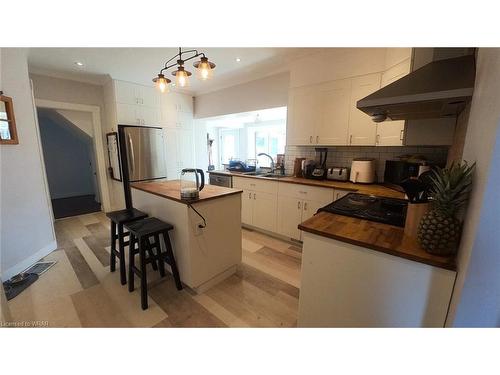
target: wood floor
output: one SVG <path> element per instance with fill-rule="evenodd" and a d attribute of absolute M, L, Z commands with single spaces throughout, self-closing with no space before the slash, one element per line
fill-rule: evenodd
<path fill-rule="evenodd" d="M 144 312 L 140 306 L 140 298 L 138 287 L 132 294 L 119 281 L 119 272 L 109 273 L 109 222 L 102 212 L 58 220 L 55 225 L 59 248 L 44 259 L 56 260 L 57 264 L 20 295 L 7 303 L 7 310 L 4 316 L 25 326 L 72 327 L 295 327 L 297 322 L 301 258 L 301 248 L 254 231 L 243 230 L 243 261 L 235 274 L 202 294 L 198 295 L 186 288 L 178 292 L 170 275 L 160 280 L 158 272 L 148 271 L 149 309 Z"/>

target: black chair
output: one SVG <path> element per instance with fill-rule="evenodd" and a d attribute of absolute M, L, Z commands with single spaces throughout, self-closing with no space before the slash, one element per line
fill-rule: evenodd
<path fill-rule="evenodd" d="M 172 225 L 153 217 L 138 221 L 128 223 L 124 226 L 130 232 L 129 261 L 129 280 L 128 284 L 129 292 L 134 291 L 134 273 L 141 278 L 141 305 L 143 310 L 148 309 L 147 282 L 147 276 L 146 265 L 152 262 L 153 270 L 157 260 L 158 266 L 161 277 L 165 277 L 165 271 L 164 267 L 165 263 L 170 265 L 177 289 L 181 290 L 182 286 L 171 244 L 169 235 L 169 231 L 173 229 Z M 160 236 L 163 236 L 163 240 L 165 245 L 165 251 L 161 250 Z M 139 253 L 139 268 L 135 266 L 135 255 Z"/>
<path fill-rule="evenodd" d="M 147 214 L 136 209 L 132 208 L 133 209 L 127 209 L 106 213 L 106 215 L 111 221 L 111 240 L 110 263 L 110 271 L 114 273 L 116 266 L 116 257 L 118 257 L 120 264 L 120 275 L 121 285 L 126 285 L 126 278 L 125 253 L 124 247 L 130 244 L 125 237 L 129 236 L 129 232 L 124 232 L 124 224 L 143 219 L 147 217 Z M 116 248 L 116 242 L 118 239 L 118 251 Z"/>

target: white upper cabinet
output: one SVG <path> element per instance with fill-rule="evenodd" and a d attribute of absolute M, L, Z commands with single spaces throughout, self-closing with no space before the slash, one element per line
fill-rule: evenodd
<path fill-rule="evenodd" d="M 188 95 L 176 93 L 167 93 L 161 95 L 160 102 L 160 122 L 162 126 L 174 128 L 192 129 L 192 123 L 193 119 L 192 110 L 192 97 Z"/>
<path fill-rule="evenodd" d="M 320 94 L 321 116 L 316 133 L 316 143 L 323 145 L 346 145 L 348 140 L 349 120 L 349 110 L 351 90 L 351 79 L 346 79 L 330 82 L 320 86 Z"/>
<path fill-rule="evenodd" d="M 381 77 L 380 73 L 367 75 L 353 78 L 352 82 L 351 99 L 349 121 L 349 145 L 361 145 L 374 146 L 376 143 L 376 135 L 377 129 L 376 125 L 372 120 L 370 116 L 359 110 L 356 106 L 357 101 L 367 96 L 380 88 Z"/>
<path fill-rule="evenodd" d="M 321 117 L 319 110 L 320 92 L 318 86 L 314 85 L 290 90 L 289 99 L 287 137 L 287 143 L 290 145 L 309 145 L 316 144 L 316 131 Z"/>
<path fill-rule="evenodd" d="M 405 120 L 399 120 L 397 121 L 385 121 L 377 124 L 377 146 L 402 146 L 404 143 L 404 138 Z M 382 74 L 381 87 L 384 87 L 392 83 L 406 75 L 410 72 L 410 66 L 411 62 L 409 58 L 387 70 Z"/>
<path fill-rule="evenodd" d="M 159 94 L 156 89 L 152 87 L 144 86 L 124 81 L 114 80 L 115 89 L 116 103 L 126 104 L 146 106 L 153 107 L 159 107 L 160 104 L 159 99 Z"/>

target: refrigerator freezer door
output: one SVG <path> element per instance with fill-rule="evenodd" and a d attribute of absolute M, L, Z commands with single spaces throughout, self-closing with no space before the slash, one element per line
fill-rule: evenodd
<path fill-rule="evenodd" d="M 135 181 L 139 181 L 152 179 L 165 178 L 166 174 L 164 148 L 164 138 L 162 129 L 142 127 L 127 127 L 125 130 L 125 137 L 126 151 L 129 173 L 129 178 L 131 182 Z"/>

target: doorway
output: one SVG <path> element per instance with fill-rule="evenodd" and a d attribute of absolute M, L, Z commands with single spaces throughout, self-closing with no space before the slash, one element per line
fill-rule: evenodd
<path fill-rule="evenodd" d="M 93 139 L 94 137 L 91 114 L 87 112 L 38 108 L 38 122 L 47 178 L 54 217 L 56 219 L 101 211 L 101 194 L 97 177 L 97 165 Z"/>

